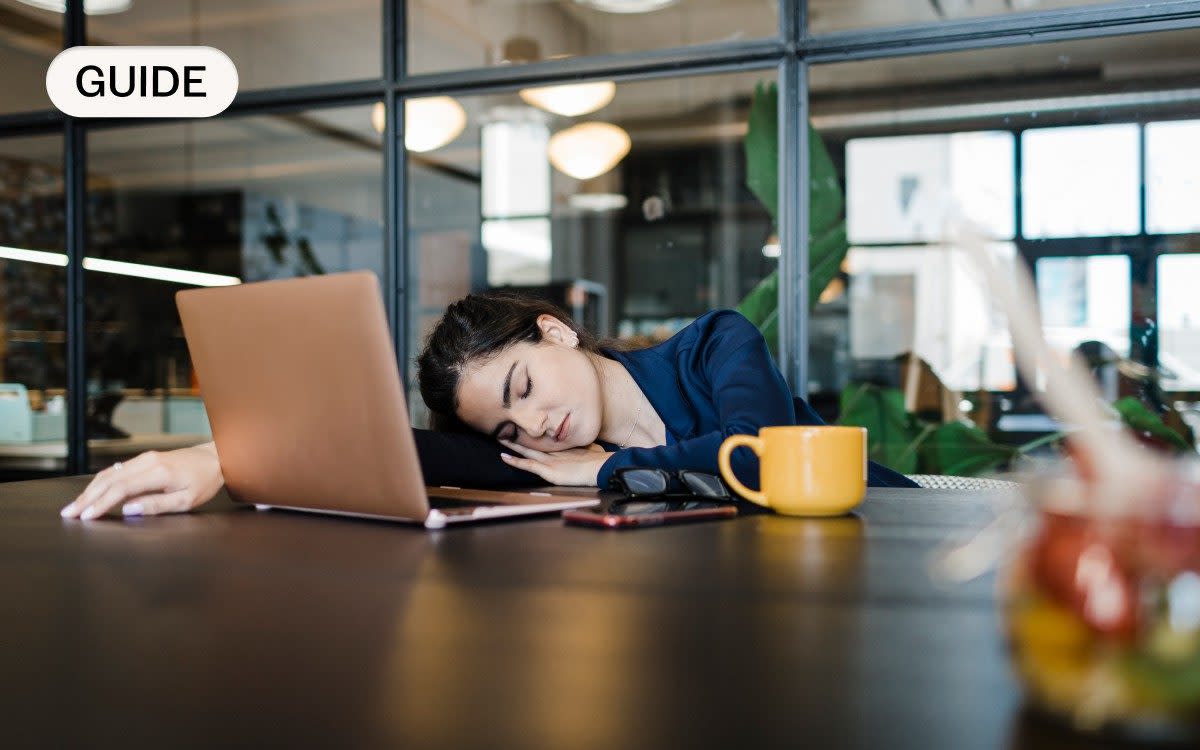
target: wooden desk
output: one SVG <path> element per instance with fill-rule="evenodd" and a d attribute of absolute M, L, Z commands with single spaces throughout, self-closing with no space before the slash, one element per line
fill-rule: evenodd
<path fill-rule="evenodd" d="M 0 744 L 18 746 L 222 747 L 595 748 L 785 747 L 953 750 L 1072 745 L 1020 716 L 1018 691 L 1005 660 L 990 578 L 952 589 L 933 584 L 924 570 L 928 553 L 943 539 L 986 520 L 985 503 L 966 494 L 916 490 L 873 491 L 857 517 L 809 521 L 760 514 L 731 521 L 623 532 L 567 527 L 555 517 L 431 531 L 385 523 L 236 508 L 224 497 L 196 514 L 131 520 L 61 521 L 56 512 L 87 483 L 79 477 L 0 485 L 0 602 L 5 603 L 0 645 L 5 682 Z"/>

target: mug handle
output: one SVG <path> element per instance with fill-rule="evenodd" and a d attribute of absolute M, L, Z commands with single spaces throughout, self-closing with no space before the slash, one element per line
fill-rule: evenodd
<path fill-rule="evenodd" d="M 750 448 L 761 458 L 765 447 L 761 438 L 755 436 L 743 434 L 735 434 L 724 440 L 719 449 L 718 458 L 719 469 L 723 479 L 741 496 L 763 507 L 769 507 L 765 493 L 752 490 L 746 487 L 735 476 L 730 466 L 730 458 L 733 450 L 738 447 L 745 446 Z"/>

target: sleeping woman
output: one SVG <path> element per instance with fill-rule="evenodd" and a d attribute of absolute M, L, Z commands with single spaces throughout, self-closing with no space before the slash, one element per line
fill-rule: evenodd
<path fill-rule="evenodd" d="M 418 383 L 436 430 L 413 430 L 426 483 L 471 485 L 483 487 L 552 484 L 608 487 L 615 470 L 622 467 L 656 467 L 668 470 L 691 469 L 716 474 L 718 449 L 728 435 L 757 433 L 764 426 L 823 423 L 807 403 L 790 392 L 758 329 L 734 310 L 709 311 L 663 343 L 631 352 L 600 344 L 552 303 L 511 293 L 493 292 L 470 295 L 450 305 L 428 338 L 418 360 Z M 188 511 L 214 497 L 224 483 L 214 443 L 167 452 L 148 452 L 99 473 L 78 497 L 61 511 L 64 517 L 95 518 L 119 506 L 126 516 Z M 750 488 L 758 487 L 758 459 L 750 450 L 735 451 L 731 466 L 740 480 Z M 867 469 L 869 486 L 916 486 L 902 475 L 872 462 Z"/>

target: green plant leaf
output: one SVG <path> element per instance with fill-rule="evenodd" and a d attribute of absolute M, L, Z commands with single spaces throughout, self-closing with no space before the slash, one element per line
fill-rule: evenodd
<path fill-rule="evenodd" d="M 747 167 L 747 186 L 763 204 L 776 224 L 778 220 L 778 101 L 776 84 L 759 81 L 756 85 L 748 117 L 748 127 L 744 142 Z"/>
<path fill-rule="evenodd" d="M 736 309 L 755 325 L 763 335 L 773 357 L 777 356 L 778 334 L 778 276 L 777 272 L 772 272 L 755 286 L 738 305 Z"/>
<path fill-rule="evenodd" d="M 838 274 L 848 247 L 845 221 L 840 221 L 823 234 L 810 240 L 809 255 L 809 303 L 810 309 L 815 306 L 820 295 L 826 287 Z"/>
<path fill-rule="evenodd" d="M 919 452 L 909 448 L 923 435 L 925 425 L 905 410 L 902 393 L 897 389 L 880 387 L 873 384 L 855 384 L 846 387 L 841 393 L 839 425 L 866 427 L 868 434 L 868 451 L 871 459 L 902 473 L 910 474 L 916 471 Z"/>
<path fill-rule="evenodd" d="M 736 309 L 761 330 L 765 322 L 776 314 L 778 298 L 778 272 L 772 272 L 755 286 L 738 305 Z"/>
<path fill-rule="evenodd" d="M 967 422 L 954 421 L 939 425 L 923 447 L 924 472 L 960 476 L 976 476 L 1007 465 L 1018 453 L 1017 448 L 992 441 L 983 430 Z"/>
<path fill-rule="evenodd" d="M 837 172 L 830 154 L 818 132 L 809 123 L 810 211 L 810 239 L 826 234 L 841 221 L 844 208 L 844 196 Z"/>
<path fill-rule="evenodd" d="M 1191 446 L 1185 437 L 1169 427 L 1159 415 L 1155 413 L 1139 399 L 1133 396 L 1127 396 L 1113 403 L 1113 407 L 1118 413 L 1125 424 L 1137 432 L 1143 432 L 1166 442 L 1174 448 L 1180 451 L 1186 451 L 1191 450 Z"/>
<path fill-rule="evenodd" d="M 810 203 L 809 208 L 809 272 L 808 299 L 810 308 L 815 305 L 821 293 L 837 274 L 849 247 L 843 215 L 844 197 L 833 160 L 821 137 L 809 124 Z M 744 142 L 747 166 L 747 186 L 762 203 L 777 226 L 778 216 L 779 149 L 778 144 L 778 91 L 775 82 L 758 82 L 748 116 L 748 129 Z M 737 308 L 760 329 L 775 355 L 778 336 L 778 273 L 772 272 L 750 292 Z"/>

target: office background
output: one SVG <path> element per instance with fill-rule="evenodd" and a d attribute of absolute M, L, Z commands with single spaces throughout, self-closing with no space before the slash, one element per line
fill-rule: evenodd
<path fill-rule="evenodd" d="M 854 380 L 886 378 L 896 356 L 914 349 L 948 389 L 989 399 L 988 431 L 998 431 L 1000 414 L 1037 417 L 1014 370 L 1005 328 L 960 250 L 941 240 L 948 198 L 992 235 L 997 256 L 1027 262 L 1036 273 L 1046 332 L 1064 350 L 1089 340 L 1169 375 L 1162 385 L 1186 415 L 1194 412 L 1200 384 L 1200 192 L 1200 1 L 1096 3 L 1062 0 L 203 0 L 0 1 L 0 384 L 0 409 L 18 401 L 36 416 L 25 442 L 64 440 L 66 461 L 50 470 L 81 473 L 96 465 L 86 438 L 129 435 L 200 441 L 208 430 L 172 298 L 179 288 L 359 269 L 378 273 L 418 425 L 425 417 L 410 375 L 423 334 L 448 303 L 472 290 L 509 285 L 557 296 L 599 333 L 645 342 L 661 340 L 707 309 L 736 306 L 764 278 L 779 269 L 778 357 L 792 387 L 827 407 Z M 220 117 L 196 121 L 78 121 L 53 111 L 44 90 L 45 68 L 62 47 L 81 44 L 210 45 L 229 53 L 241 75 L 239 97 Z M 819 139 L 836 169 L 850 252 L 811 310 L 807 299 L 811 193 L 812 139 Z M 747 184 L 747 123 L 760 84 L 777 85 L 779 209 L 776 220 Z M 1036 423 L 1011 422 L 1013 434 L 1037 431 Z M 17 461 L 0 478 L 21 476 Z"/>

